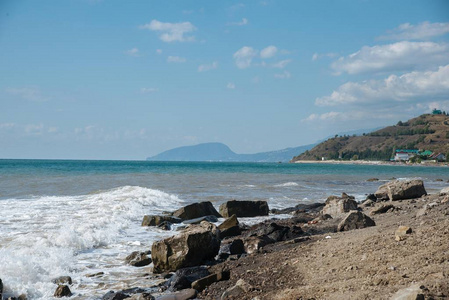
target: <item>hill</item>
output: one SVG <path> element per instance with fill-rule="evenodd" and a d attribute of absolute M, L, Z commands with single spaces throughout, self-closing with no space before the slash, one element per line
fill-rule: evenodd
<path fill-rule="evenodd" d="M 227 145 L 220 143 L 205 143 L 196 145 L 180 147 L 165 151 L 155 156 L 147 158 L 147 160 L 154 161 L 211 161 L 234 162 L 289 162 L 293 156 L 311 149 L 315 144 L 273 151 L 250 154 L 238 154 L 232 151 Z"/>
<path fill-rule="evenodd" d="M 361 136 L 336 136 L 325 141 L 319 144 L 312 149 L 294 157 L 291 161 L 293 162 L 301 160 L 321 160 L 323 156 L 327 159 L 339 159 L 348 160 L 354 158 L 369 160 L 389 160 L 396 149 L 414 149 L 429 150 L 435 152 L 447 153 L 449 150 L 449 117 L 443 114 L 436 115 L 430 114 L 425 114 L 405 122 L 398 121 L 397 125 L 389 126 Z"/>

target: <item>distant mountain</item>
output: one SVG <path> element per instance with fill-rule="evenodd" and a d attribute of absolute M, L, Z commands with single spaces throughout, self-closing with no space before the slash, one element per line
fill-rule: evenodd
<path fill-rule="evenodd" d="M 154 161 L 211 161 L 234 162 L 288 162 L 297 154 L 313 148 L 314 144 L 274 151 L 264 152 L 253 154 L 238 154 L 232 151 L 227 145 L 220 143 L 204 143 L 196 145 L 180 147 L 165 151 L 155 156 L 146 158 L 147 160 Z"/>
<path fill-rule="evenodd" d="M 335 136 L 317 145 L 312 149 L 299 154 L 292 159 L 292 162 L 303 160 L 321 160 L 323 157 L 329 159 L 339 159 L 348 160 L 355 157 L 366 160 L 389 160 L 393 155 L 395 149 L 414 149 L 429 150 L 435 152 L 447 153 L 449 150 L 449 117 L 443 114 L 425 114 L 405 122 L 399 121 L 396 125 L 383 128 L 369 133 L 365 133 L 361 136 Z"/>

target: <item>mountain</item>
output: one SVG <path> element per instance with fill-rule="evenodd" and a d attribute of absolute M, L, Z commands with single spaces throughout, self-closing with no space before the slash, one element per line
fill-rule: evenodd
<path fill-rule="evenodd" d="M 291 161 L 292 157 L 307 150 L 312 149 L 315 144 L 267 152 L 263 152 L 254 154 L 238 154 L 232 151 L 227 145 L 220 143 L 205 143 L 196 145 L 180 147 L 165 151 L 155 156 L 146 158 L 147 160 L 154 161 L 211 161 L 234 162 L 286 162 Z"/>
<path fill-rule="evenodd" d="M 435 152 L 447 153 L 449 150 L 449 117 L 443 114 L 425 114 L 405 122 L 398 121 L 397 125 L 387 127 L 359 136 L 337 136 L 329 139 L 317 145 L 312 149 L 296 156 L 292 159 L 292 163 L 299 160 L 321 160 L 323 156 L 328 159 L 351 159 L 356 155 L 358 159 L 373 160 L 389 160 L 393 155 L 395 149 L 414 149 L 429 150 Z"/>

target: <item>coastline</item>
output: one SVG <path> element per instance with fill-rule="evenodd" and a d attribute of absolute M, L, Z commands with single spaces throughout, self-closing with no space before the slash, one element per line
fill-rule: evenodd
<path fill-rule="evenodd" d="M 314 161 L 310 160 L 299 160 L 292 163 L 299 164 L 329 164 L 352 165 L 371 165 L 394 166 L 413 166 L 436 167 L 448 167 L 449 163 L 445 162 L 437 163 L 439 162 L 419 163 L 407 163 L 403 162 L 381 161 L 377 161 L 355 160 L 348 160 L 350 161 L 344 160 L 318 160 Z"/>

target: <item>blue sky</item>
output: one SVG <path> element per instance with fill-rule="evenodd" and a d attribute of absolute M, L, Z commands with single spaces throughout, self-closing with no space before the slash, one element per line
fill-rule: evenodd
<path fill-rule="evenodd" d="M 449 111 L 449 1 L 348 1 L 122 1 L 104 0 L 24 1 L 2 0 L 0 4 L 0 68 L 2 72 L 0 83 L 0 158 L 138 159 L 142 159 L 174 147 L 210 142 L 222 142 L 238 153 L 253 153 L 309 144 L 336 133 L 394 124 L 437 108 Z"/>

